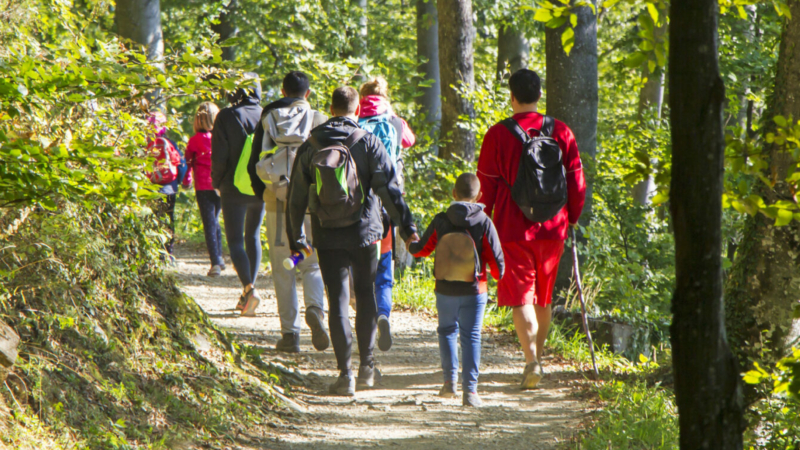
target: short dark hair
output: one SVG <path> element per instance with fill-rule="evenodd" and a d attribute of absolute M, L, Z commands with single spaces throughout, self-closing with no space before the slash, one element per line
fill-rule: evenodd
<path fill-rule="evenodd" d="M 536 103 L 541 97 L 541 80 L 539 76 L 535 71 L 527 69 L 521 69 L 512 74 L 509 80 L 509 85 L 511 93 L 518 102 L 524 104 Z"/>
<path fill-rule="evenodd" d="M 355 113 L 359 104 L 359 97 L 358 93 L 354 88 L 347 86 L 343 86 L 333 90 L 331 107 L 334 113 L 337 113 L 342 115 Z"/>
<path fill-rule="evenodd" d="M 310 83 L 308 76 L 304 73 L 299 71 L 291 71 L 284 77 L 282 85 L 284 92 L 287 97 L 298 97 L 296 98 L 304 97 L 306 93 L 309 89 Z"/>
<path fill-rule="evenodd" d="M 480 182 L 477 176 L 471 173 L 462 173 L 457 179 L 455 185 L 455 194 L 458 200 L 471 200 L 478 196 L 480 192 Z"/>

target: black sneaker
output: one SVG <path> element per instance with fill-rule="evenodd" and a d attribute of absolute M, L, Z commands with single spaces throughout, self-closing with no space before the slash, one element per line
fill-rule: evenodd
<path fill-rule="evenodd" d="M 280 352 L 291 353 L 300 353 L 300 337 L 299 333 L 285 333 L 280 340 L 276 343 L 276 350 Z"/>
<path fill-rule="evenodd" d="M 454 383 L 448 381 L 444 383 L 438 395 L 441 397 L 448 398 L 453 398 L 457 396 L 457 389 Z"/>
<path fill-rule="evenodd" d="M 374 363 L 372 366 L 366 365 L 362 365 L 359 369 L 357 381 L 357 385 L 363 387 L 373 387 L 376 381 L 376 380 L 380 380 L 380 373 L 378 369 L 374 367 Z"/>
<path fill-rule="evenodd" d="M 312 343 L 315 349 L 319 351 L 322 351 L 328 348 L 330 344 L 330 339 L 324 324 L 324 313 L 317 307 L 311 307 L 306 309 L 305 318 L 307 324 L 311 330 L 312 334 Z"/>
<path fill-rule="evenodd" d="M 476 392 L 463 392 L 462 404 L 463 406 L 474 407 L 478 408 L 482 406 L 482 402 L 480 398 Z"/>
<path fill-rule="evenodd" d="M 380 315 L 377 321 L 378 335 L 378 345 L 379 349 L 383 351 L 387 351 L 391 348 L 392 344 L 392 340 L 391 329 L 389 319 L 384 315 Z"/>
<path fill-rule="evenodd" d="M 346 396 L 355 396 L 355 377 L 354 379 L 351 373 L 350 375 L 342 375 L 338 377 L 336 381 L 329 386 L 329 393 L 333 395 Z"/>

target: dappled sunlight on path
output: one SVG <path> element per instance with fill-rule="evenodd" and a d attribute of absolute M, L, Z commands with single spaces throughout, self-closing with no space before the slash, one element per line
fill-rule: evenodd
<path fill-rule="evenodd" d="M 442 380 L 435 318 L 399 310 L 392 313 L 394 344 L 389 352 L 376 351 L 376 364 L 383 376 L 373 389 L 357 392 L 355 398 L 326 396 L 326 386 L 336 377 L 334 351 L 315 352 L 311 344 L 310 332 L 305 325 L 301 337 L 301 353 L 296 355 L 278 354 L 273 347 L 280 337 L 279 319 L 270 276 L 259 278 L 258 284 L 263 300 L 255 318 L 239 318 L 234 309 L 241 289 L 231 265 L 218 279 L 204 277 L 209 266 L 203 252 L 190 251 L 184 247 L 178 257 L 177 275 L 185 291 L 193 296 L 214 321 L 253 345 L 265 349 L 263 360 L 277 364 L 296 375 L 302 384 L 294 389 L 294 398 L 305 412 L 293 414 L 246 435 L 240 435 L 237 444 L 241 449 L 341 449 L 373 447 L 377 445 L 402 449 L 487 449 L 502 448 L 553 449 L 572 436 L 587 413 L 587 407 L 576 395 L 575 381 L 582 378 L 570 366 L 554 363 L 550 356 L 545 359 L 547 376 L 536 391 L 522 392 L 517 388 L 523 365 L 522 353 L 513 346 L 501 344 L 492 335 L 484 335 L 482 371 L 478 388 L 485 407 L 477 409 L 461 407 L 460 391 L 458 399 L 442 399 L 437 396 Z M 354 365 L 359 361 L 354 347 Z"/>

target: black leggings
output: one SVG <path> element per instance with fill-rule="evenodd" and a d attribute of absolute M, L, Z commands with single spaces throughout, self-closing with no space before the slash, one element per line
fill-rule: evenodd
<path fill-rule="evenodd" d="M 226 236 L 231 258 L 243 287 L 255 283 L 261 262 L 261 251 L 260 229 L 264 216 L 264 202 L 257 197 L 245 195 L 238 192 L 222 192 L 221 203 Z"/>
<path fill-rule="evenodd" d="M 175 210 L 177 194 L 169 194 L 164 196 L 163 201 L 159 207 L 159 214 L 165 219 L 170 235 L 169 239 L 165 244 L 165 249 L 169 255 L 172 255 L 175 241 Z"/>
<path fill-rule="evenodd" d="M 221 231 L 218 219 L 221 211 L 220 198 L 214 190 L 200 190 L 196 192 L 196 198 L 203 225 L 205 240 L 212 266 L 217 265 L 224 265 L 224 261 L 222 255 L 222 242 Z"/>
<path fill-rule="evenodd" d="M 374 289 L 378 260 L 377 245 L 374 244 L 364 248 L 344 249 L 330 249 L 318 251 L 320 269 L 327 292 L 329 304 L 329 328 L 340 375 L 351 375 L 352 332 L 348 316 L 349 308 L 349 276 L 352 265 L 356 303 L 356 331 L 361 365 L 372 365 L 376 334 L 377 307 Z"/>

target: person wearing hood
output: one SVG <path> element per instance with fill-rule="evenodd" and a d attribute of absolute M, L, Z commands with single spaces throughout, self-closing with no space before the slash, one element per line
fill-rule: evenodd
<path fill-rule="evenodd" d="M 440 354 L 444 377 L 444 384 L 438 395 L 445 397 L 455 397 L 458 366 L 457 339 L 460 332 L 462 353 L 462 402 L 464 406 L 478 407 L 482 404 L 477 392 L 481 349 L 481 331 L 488 294 L 487 263 L 493 277 L 498 281 L 502 278 L 505 268 L 504 257 L 497 232 L 491 220 L 483 211 L 483 205 L 476 203 L 481 194 L 480 183 L 475 174 L 463 173 L 457 179 L 453 192 L 454 202 L 442 213 L 436 215 L 420 240 L 409 244 L 409 251 L 416 257 L 427 257 L 435 251 L 434 275 L 436 279 L 435 289 L 439 324 L 438 329 Z"/>
<path fill-rule="evenodd" d="M 248 89 L 240 88 L 229 98 L 232 105 L 219 111 L 214 122 L 211 141 L 212 153 L 212 166 L 211 175 L 213 188 L 220 194 L 226 237 L 232 261 L 244 290 L 235 309 L 242 311 L 242 316 L 253 317 L 260 300 L 255 288 L 255 283 L 259 269 L 261 258 L 260 228 L 264 215 L 264 201 L 255 195 L 250 185 L 246 167 L 251 149 L 249 143 L 259 121 L 261 113 L 261 86 L 255 74 L 246 74 L 246 78 L 252 78 L 254 82 Z M 243 175 L 246 180 L 245 184 L 240 183 Z"/>
<path fill-rule="evenodd" d="M 402 150 L 413 146 L 416 141 L 414 134 L 404 119 L 400 118 L 393 112 L 389 99 L 388 84 L 384 78 L 378 77 L 361 85 L 360 90 L 360 104 L 359 125 L 380 138 L 396 167 L 400 188 L 404 190 L 404 166 L 402 156 Z M 378 347 L 385 352 L 390 349 L 392 345 L 391 325 L 389 320 L 392 307 L 392 296 L 394 268 L 393 260 L 394 250 L 394 228 L 389 226 L 386 235 L 380 242 L 380 256 L 375 285 L 376 296 L 378 304 Z"/>
<path fill-rule="evenodd" d="M 248 172 L 255 195 L 265 201 L 267 242 L 281 325 L 282 338 L 276 343 L 276 351 L 294 353 L 300 352 L 300 336 L 301 326 L 299 305 L 296 286 L 298 271 L 302 278 L 305 308 L 305 320 L 312 332 L 312 343 L 317 351 L 325 350 L 331 342 L 324 324 L 324 287 L 316 253 L 313 253 L 291 269 L 284 268 L 283 261 L 291 255 L 285 224 L 286 202 L 288 180 L 298 147 L 307 139 L 312 130 L 326 121 L 328 116 L 311 108 L 307 99 L 311 92 L 308 76 L 302 72 L 292 71 L 284 77 L 281 90 L 283 98 L 267 105 L 263 110 L 253 138 L 253 146 L 248 165 Z M 306 216 L 305 227 L 310 230 L 310 216 Z M 264 179 L 259 176 L 259 168 Z M 268 167 L 264 174 L 264 166 Z"/>
<path fill-rule="evenodd" d="M 314 245 L 329 301 L 329 327 L 340 376 L 328 389 L 334 395 L 355 395 L 356 381 L 351 370 L 352 334 L 349 318 L 349 277 L 352 272 L 356 301 L 356 330 L 360 360 L 358 385 L 372 387 L 376 377 L 373 353 L 377 328 L 377 309 L 374 287 L 378 261 L 378 242 L 383 235 L 381 203 L 398 226 L 404 240 L 417 240 L 416 227 L 398 185 L 395 167 L 379 138 L 359 128 L 357 120 L 360 109 L 358 92 L 350 87 L 340 87 L 333 92 L 331 106 L 332 118 L 312 131 L 308 140 L 298 149 L 289 184 L 287 230 L 292 252 L 310 252 L 304 228 L 306 211 L 310 210 Z"/>

